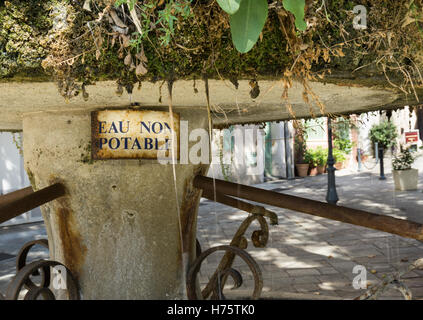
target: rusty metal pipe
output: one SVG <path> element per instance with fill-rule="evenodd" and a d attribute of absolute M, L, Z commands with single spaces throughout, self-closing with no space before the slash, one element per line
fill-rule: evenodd
<path fill-rule="evenodd" d="M 277 207 L 296 211 L 333 220 L 369 228 L 405 237 L 419 240 L 423 240 L 423 225 L 419 223 L 395 218 L 388 216 L 376 214 L 360 210 L 330 204 L 308 199 L 295 196 L 282 194 L 249 186 L 224 181 L 210 178 L 202 176 L 196 176 L 192 184 L 197 188 L 205 190 L 209 193 L 213 193 L 213 187 L 215 183 L 217 192 Z"/>
<path fill-rule="evenodd" d="M 19 194 L 17 190 L 14 196 L 10 197 L 4 201 L 1 200 L 4 196 L 0 198 L 0 223 L 2 223 L 12 219 L 28 211 L 62 196 L 65 195 L 65 189 L 64 185 L 60 183 L 57 183 L 52 185 L 38 191 L 34 192 L 29 192 L 28 188 L 18 190 L 22 192 Z"/>
<path fill-rule="evenodd" d="M 6 204 L 21 198 L 34 192 L 32 188 L 33 187 L 28 187 L 12 192 L 8 193 L 4 195 L 0 195 L 0 207 L 6 205 Z"/>
<path fill-rule="evenodd" d="M 273 212 L 266 209 L 260 205 L 255 205 L 245 201 L 235 198 L 216 192 L 211 192 L 204 189 L 202 196 L 203 197 L 212 201 L 218 202 L 228 206 L 236 208 L 249 213 L 256 214 L 260 214 L 269 218 L 271 225 L 278 225 L 278 219 L 277 215 Z"/>
<path fill-rule="evenodd" d="M 214 195 L 214 193 L 207 190 L 204 190 L 202 196 L 202 197 L 212 201 L 215 201 L 226 205 L 232 207 L 239 209 L 243 211 L 250 212 L 254 209 L 254 205 L 244 201 L 234 198 L 225 195 L 217 192 Z"/>

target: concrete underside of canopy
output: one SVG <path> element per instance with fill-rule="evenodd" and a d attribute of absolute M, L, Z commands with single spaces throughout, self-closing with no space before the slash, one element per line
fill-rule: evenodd
<path fill-rule="evenodd" d="M 0 130 L 7 131 L 22 130 L 22 117 L 27 114 L 50 111 L 94 110 L 104 108 L 116 108 L 129 107 L 131 103 L 136 103 L 140 107 L 162 107 L 168 105 L 168 94 L 167 85 L 162 82 L 143 82 L 140 90 L 134 88 L 131 99 L 125 91 L 120 97 L 116 93 L 116 83 L 112 81 L 103 81 L 87 87 L 89 95 L 88 101 L 84 101 L 82 94 L 73 98 L 68 102 L 59 94 L 54 82 L 8 82 L 0 83 Z M 214 126 L 221 127 L 232 124 L 255 123 L 270 121 L 288 120 L 294 118 L 307 118 L 322 115 L 321 111 L 310 96 L 311 106 L 304 102 L 303 95 L 304 89 L 301 84 L 295 82 L 288 92 L 289 99 L 294 115 L 290 112 L 285 100 L 281 98 L 283 91 L 282 81 L 259 81 L 260 95 L 253 100 L 250 95 L 251 88 L 247 80 L 239 81 L 239 86 L 237 90 L 229 81 L 219 80 L 209 80 L 210 100 Z M 338 85 L 331 83 L 311 82 L 310 87 L 324 105 L 324 112 L 332 114 L 348 114 L 394 108 L 410 105 L 418 104 L 413 94 L 406 96 L 385 88 L 358 86 Z M 199 91 L 194 93 L 194 81 L 182 80 L 175 82 L 173 88 L 173 106 L 188 108 L 207 109 L 207 101 L 203 81 L 196 80 L 195 87 Z"/>

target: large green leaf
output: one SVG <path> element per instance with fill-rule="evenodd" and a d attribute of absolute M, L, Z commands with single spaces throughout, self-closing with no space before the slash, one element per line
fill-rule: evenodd
<path fill-rule="evenodd" d="M 218 3 L 221 8 L 227 13 L 231 15 L 235 14 L 238 10 L 240 6 L 241 0 L 217 0 Z"/>
<path fill-rule="evenodd" d="M 257 41 L 266 21 L 268 12 L 268 5 L 267 0 L 242 0 L 239 8 L 237 12 L 230 16 L 230 21 L 232 40 L 237 50 L 242 53 L 245 53 L 251 50 Z"/>
<path fill-rule="evenodd" d="M 306 30 L 307 26 L 307 25 L 304 20 L 304 16 L 305 16 L 304 12 L 305 6 L 305 0 L 283 0 L 283 2 L 284 8 L 294 14 L 295 18 L 295 24 L 297 28 L 298 29 L 302 31 Z"/>

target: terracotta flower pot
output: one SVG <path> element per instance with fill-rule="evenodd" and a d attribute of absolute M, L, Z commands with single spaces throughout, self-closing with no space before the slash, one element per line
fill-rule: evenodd
<path fill-rule="evenodd" d="M 325 165 L 320 165 L 318 166 L 317 167 L 317 173 L 319 174 L 323 174 L 325 171 Z"/>
<path fill-rule="evenodd" d="M 347 159 L 343 161 L 343 165 L 342 168 L 347 168 L 349 164 L 351 156 L 349 155 L 347 155 L 346 158 Z"/>
<path fill-rule="evenodd" d="M 310 170 L 309 175 L 312 176 L 316 176 L 318 174 L 317 167 L 314 167 L 310 168 Z"/>
<path fill-rule="evenodd" d="M 302 177 L 306 177 L 308 173 L 309 164 L 297 164 L 295 165 L 298 173 L 298 176 Z"/>
<path fill-rule="evenodd" d="M 337 170 L 341 170 L 343 167 L 343 162 L 338 162 L 334 164 L 334 166 Z"/>

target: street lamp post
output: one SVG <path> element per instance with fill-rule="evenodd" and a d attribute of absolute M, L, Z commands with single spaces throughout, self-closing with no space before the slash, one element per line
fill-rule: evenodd
<path fill-rule="evenodd" d="M 380 175 L 379 180 L 386 180 L 386 178 L 384 174 L 384 160 L 383 162 L 384 154 L 384 150 L 383 146 L 379 146 L 378 151 L 379 151 L 380 169 Z"/>
<path fill-rule="evenodd" d="M 335 180 L 335 170 L 336 170 L 334 166 L 335 160 L 333 156 L 332 137 L 332 132 L 331 119 L 332 118 L 328 117 L 328 157 L 327 161 L 328 183 L 328 187 L 327 191 L 326 200 L 329 204 L 336 204 L 339 199 L 337 194 Z"/>

